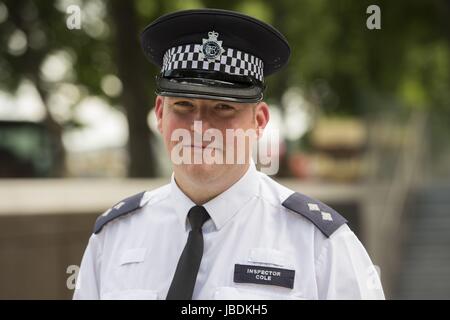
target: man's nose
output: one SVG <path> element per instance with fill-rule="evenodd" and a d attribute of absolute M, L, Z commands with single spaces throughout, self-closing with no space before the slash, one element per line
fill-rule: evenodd
<path fill-rule="evenodd" d="M 207 130 L 212 127 L 211 124 L 206 108 L 200 108 L 200 110 L 196 113 L 192 123 L 191 126 L 191 130 L 196 133 L 198 134 L 202 134 Z"/>

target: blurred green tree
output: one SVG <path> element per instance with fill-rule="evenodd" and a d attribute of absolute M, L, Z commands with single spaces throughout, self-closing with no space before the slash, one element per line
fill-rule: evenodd
<path fill-rule="evenodd" d="M 347 0 L 329 1 L 305 0 L 299 1 L 281 0 L 276 2 L 266 1 L 272 7 L 277 25 L 287 37 L 292 47 L 292 56 L 288 67 L 284 73 L 275 76 L 269 81 L 271 92 L 278 96 L 283 92 L 283 88 L 289 85 L 299 85 L 306 89 L 308 98 L 319 104 L 327 113 L 343 113 L 360 115 L 381 105 L 370 103 L 374 95 L 389 97 L 396 100 L 401 104 L 417 107 L 426 107 L 432 110 L 445 109 L 449 113 L 450 61 L 449 49 L 450 31 L 450 2 L 437 0 L 432 1 L 414 0 L 406 2 L 390 1 L 361 1 Z M 381 9 L 381 30 L 369 30 L 366 26 L 366 19 L 370 16 L 365 11 L 370 4 L 377 4 Z"/>
<path fill-rule="evenodd" d="M 88 95 L 95 95 L 107 100 L 113 106 L 122 105 L 127 116 L 129 131 L 128 149 L 130 157 L 129 176 L 136 177 L 154 176 L 158 174 L 157 157 L 151 145 L 155 136 L 148 128 L 146 119 L 151 106 L 150 96 L 153 86 L 150 75 L 156 72 L 145 61 L 139 47 L 139 32 L 142 27 L 141 15 L 136 11 L 135 2 L 121 1 L 109 1 L 105 3 L 97 0 L 75 1 L 47 1 L 38 3 L 28 0 L 11 0 L 0 4 L 6 7 L 8 19 L 0 24 L 1 47 L 0 62 L 1 76 L 0 89 L 14 93 L 23 80 L 27 79 L 35 86 L 46 109 L 45 122 L 49 130 L 56 138 L 59 157 L 55 169 L 54 176 L 63 176 L 65 153 L 62 141 L 62 133 L 65 128 L 83 125 L 76 122 L 73 117 L 57 121 L 52 114 L 49 101 L 53 92 L 63 83 L 69 83 L 77 86 L 83 93 L 73 104 L 74 108 L 82 97 Z M 71 70 L 62 79 L 50 80 L 44 76 L 41 68 L 51 55 L 62 53 L 71 63 Z M 109 95 L 102 90 L 102 81 L 106 75 L 117 75 L 121 80 L 123 88 L 119 96 Z M 69 30 L 66 24 L 67 15 L 66 8 L 72 4 L 80 6 L 82 14 L 82 28 Z M 11 40 L 15 37 L 23 37 L 26 42 L 25 50 L 11 50 Z M 156 1 L 149 12 L 145 12 L 147 19 L 151 20 L 162 14 Z"/>
<path fill-rule="evenodd" d="M 413 0 L 406 2 L 379 0 L 375 1 L 343 0 L 332 1 L 318 0 L 265 0 L 229 1 L 219 0 L 189 1 L 137 0 L 133 1 L 67 0 L 36 2 L 29 0 L 8 0 L 0 3 L 8 9 L 8 19 L 0 24 L 0 89 L 13 92 L 25 77 L 34 84 L 47 108 L 46 122 L 50 130 L 60 138 L 63 129 L 78 124 L 72 118 L 57 122 L 47 106 L 51 94 L 60 83 L 50 81 L 42 76 L 42 66 L 51 54 L 63 51 L 72 62 L 73 71 L 63 80 L 85 90 L 85 94 L 102 96 L 113 106 L 122 105 L 127 116 L 129 131 L 130 176 L 153 176 L 157 174 L 155 150 L 150 147 L 155 137 L 146 124 L 146 116 L 153 103 L 153 77 L 158 71 L 142 57 L 138 40 L 140 31 L 149 23 L 162 14 L 181 9 L 209 7 L 237 10 L 259 18 L 279 28 L 291 44 L 292 54 L 288 67 L 268 79 L 267 98 L 278 106 L 284 93 L 290 87 L 301 87 L 307 99 L 327 114 L 348 114 L 360 116 L 395 106 L 425 109 L 441 118 L 449 118 L 450 114 L 450 21 L 450 2 L 443 0 Z M 83 13 L 83 26 L 81 30 L 69 30 L 65 24 L 67 16 L 65 10 L 69 4 L 79 5 Z M 120 96 L 107 95 L 102 89 L 102 79 L 108 75 L 117 75 L 123 85 Z M 381 9 L 381 30 L 370 30 L 366 28 L 367 6 L 377 4 Z M 11 50 L 11 38 L 24 36 L 28 43 L 25 50 Z M 65 153 L 61 142 L 59 146 L 62 164 Z"/>

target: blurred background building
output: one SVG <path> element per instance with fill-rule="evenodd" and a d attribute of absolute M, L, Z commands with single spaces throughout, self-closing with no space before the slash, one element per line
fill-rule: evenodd
<path fill-rule="evenodd" d="M 162 14 L 181 9 L 211 7 L 241 11 L 270 23 L 283 32 L 291 44 L 292 56 L 287 68 L 268 79 L 266 100 L 271 107 L 270 128 L 280 131 L 279 144 L 271 149 L 279 150 L 280 168 L 275 178 L 293 189 L 317 198 L 331 205 L 345 216 L 379 268 L 387 297 L 391 299 L 450 299 L 450 2 L 443 0 L 413 0 L 407 2 L 343 0 L 332 1 L 252 0 L 136 0 L 132 1 L 110 0 L 0 0 L 0 299 L 70 298 L 73 292 L 70 288 L 73 266 L 79 265 L 96 217 L 119 200 L 134 193 L 155 188 L 166 183 L 171 172 L 169 160 L 156 130 L 153 112 L 155 68 L 145 61 L 139 45 L 139 33 L 149 23 Z M 381 11 L 381 29 L 369 30 L 367 6 L 377 4 Z"/>

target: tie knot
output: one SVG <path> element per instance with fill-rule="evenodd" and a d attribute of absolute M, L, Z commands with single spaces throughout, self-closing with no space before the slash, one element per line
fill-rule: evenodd
<path fill-rule="evenodd" d="M 209 214 L 203 206 L 200 206 L 196 205 L 189 210 L 188 217 L 192 230 L 200 230 L 205 222 L 210 218 Z"/>

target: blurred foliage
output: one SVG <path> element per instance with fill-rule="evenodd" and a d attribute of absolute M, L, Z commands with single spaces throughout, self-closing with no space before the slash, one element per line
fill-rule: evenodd
<path fill-rule="evenodd" d="M 160 15 L 177 10 L 204 7 L 213 7 L 240 11 L 261 19 L 275 26 L 285 35 L 291 45 L 292 53 L 289 65 L 279 73 L 268 78 L 268 101 L 280 105 L 281 98 L 286 89 L 293 86 L 301 87 L 307 99 L 327 114 L 340 114 L 361 115 L 395 106 L 423 109 L 444 118 L 450 118 L 450 2 L 445 0 L 377 1 L 343 0 L 332 1 L 318 0 L 242 0 L 174 0 L 134 0 L 132 4 L 140 30 Z M 119 76 L 117 68 L 117 38 L 115 30 L 116 22 L 108 9 L 110 1 L 92 0 L 55 0 L 51 1 L 9 0 L 0 2 L 7 11 L 7 19 L 0 23 L 0 89 L 13 92 L 24 78 L 31 80 L 41 94 L 45 104 L 54 90 L 63 83 L 74 84 L 81 93 L 78 100 L 73 101 L 74 108 L 82 97 L 88 95 L 97 95 L 109 101 L 112 106 L 124 105 L 119 96 L 108 95 L 102 89 L 102 80 L 107 75 Z M 63 52 L 74 67 L 63 78 L 53 82 L 43 77 L 41 67 L 51 55 Z M 79 5 L 83 13 L 81 30 L 67 30 L 65 9 L 72 4 Z M 367 6 L 377 4 L 381 9 L 381 30 L 370 30 L 366 28 Z M 140 70 L 145 75 L 143 84 L 150 94 L 154 91 L 153 77 L 158 69 L 145 62 Z M 26 36 L 27 48 L 20 52 L 11 51 L 10 40 L 18 32 Z M 62 126 L 76 125 L 70 117 Z M 138 39 L 138 33 L 129 36 Z M 146 109 L 153 104 L 151 98 Z"/>

